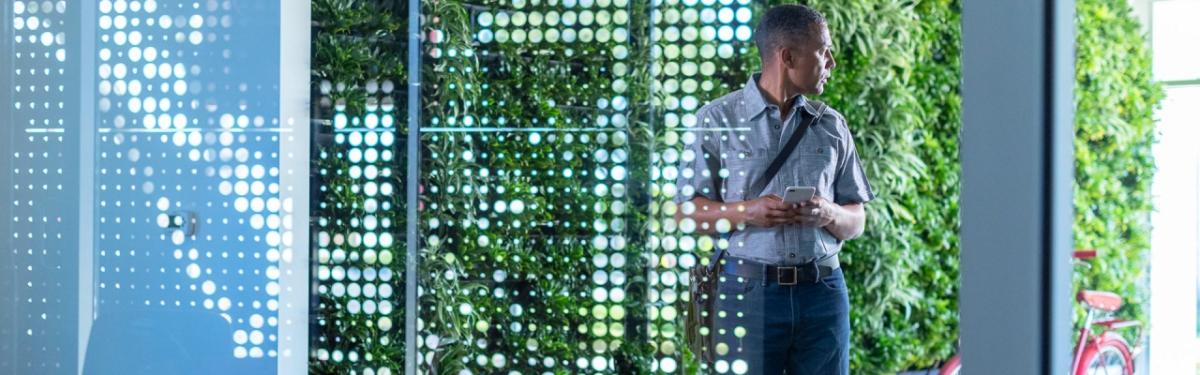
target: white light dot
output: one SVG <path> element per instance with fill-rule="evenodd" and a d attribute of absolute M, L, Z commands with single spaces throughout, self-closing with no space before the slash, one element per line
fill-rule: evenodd
<path fill-rule="evenodd" d="M 740 360 L 735 360 L 732 364 L 732 369 L 735 374 L 745 374 L 748 370 L 748 366 L 746 361 L 738 359 Z"/>
<path fill-rule="evenodd" d="M 186 269 L 187 274 L 190 278 L 195 279 L 199 278 L 201 274 L 201 269 L 197 264 L 193 263 L 187 266 Z"/>
<path fill-rule="evenodd" d="M 169 199 L 165 197 L 161 197 L 157 200 L 156 207 L 160 210 L 166 211 L 165 210 L 169 209 L 170 203 Z"/>

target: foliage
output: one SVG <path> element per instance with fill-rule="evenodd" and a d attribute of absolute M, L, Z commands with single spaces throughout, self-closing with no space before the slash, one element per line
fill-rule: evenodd
<path fill-rule="evenodd" d="M 813 0 L 809 4 L 827 16 L 838 65 L 820 100 L 839 110 L 847 119 L 877 199 L 868 205 L 868 225 L 863 237 L 846 243 L 841 253 L 851 295 L 852 373 L 887 373 L 905 369 L 930 367 L 953 352 L 957 337 L 959 190 L 958 135 L 961 122 L 959 89 L 960 69 L 959 1 L 949 0 L 909 1 Z"/>
<path fill-rule="evenodd" d="M 496 352 L 506 354 L 509 367 L 522 368 L 537 352 L 553 356 L 551 371 L 574 371 L 573 358 L 590 358 L 607 352 L 621 373 L 649 371 L 645 359 L 675 357 L 693 370 L 676 329 L 660 278 L 675 266 L 647 268 L 646 251 L 666 255 L 653 257 L 656 265 L 676 261 L 657 247 L 673 230 L 660 206 L 658 185 L 642 185 L 662 176 L 649 172 L 669 165 L 658 158 L 675 145 L 662 121 L 665 112 L 680 111 L 678 99 L 662 94 L 663 64 L 638 64 L 662 53 L 670 42 L 647 43 L 650 10 L 639 4 L 629 5 L 627 56 L 614 60 L 616 43 L 552 44 L 478 43 L 479 13 L 507 9 L 508 2 L 423 1 L 426 20 L 421 114 L 426 128 L 525 127 L 570 129 L 588 127 L 597 117 L 625 114 L 627 130 L 602 132 L 608 147 L 589 144 L 581 133 L 545 131 L 542 143 L 530 142 L 531 132 L 428 131 L 422 134 L 421 288 L 422 324 L 422 349 L 429 370 L 447 374 L 463 369 L 483 370 Z M 856 346 L 854 365 L 856 371 L 877 372 L 927 365 L 952 350 L 956 286 L 957 208 L 942 205 L 957 198 L 957 3 L 944 1 L 830 2 L 813 4 L 826 13 L 840 51 L 841 66 L 825 100 L 848 116 L 880 199 L 872 205 L 871 228 L 866 237 L 847 246 L 844 259 L 851 278 Z M 343 88 L 321 91 L 352 115 L 366 107 L 360 84 L 374 74 L 399 76 L 405 69 L 385 43 L 401 26 L 379 11 L 351 12 L 346 0 L 314 3 L 314 20 L 331 33 L 316 35 L 314 75 Z M 593 257 L 624 254 L 624 271 L 628 297 L 620 302 L 597 303 L 590 298 Z M 738 57 L 723 61 L 713 84 L 694 94 L 701 104 L 740 86 L 759 63 L 751 45 L 737 42 Z M 624 153 L 629 173 L 627 195 L 599 199 L 592 193 L 600 179 L 586 174 L 604 165 L 595 159 L 597 148 Z M 599 222 L 615 228 L 625 247 L 600 252 L 593 243 Z M 601 340 L 588 325 L 598 320 L 626 332 L 619 340 Z M 488 203 L 522 201 L 527 209 L 519 216 L 497 212 Z M 623 320 L 599 319 L 582 305 L 624 310 Z M 615 91 L 631 104 L 626 108 L 597 109 L 597 100 L 613 101 Z M 607 84 L 615 77 L 625 77 L 621 91 Z M 583 179 L 561 175 L 567 169 L 582 172 Z M 528 8 L 552 10 L 554 5 L 532 3 Z M 528 313 L 513 317 L 515 301 Z M 578 279 L 550 278 L 555 275 L 585 275 Z M 529 330 L 537 324 L 565 329 Z M 764 3 L 751 5 L 760 14 Z M 344 32 L 365 38 L 345 38 Z"/>
<path fill-rule="evenodd" d="M 687 301 L 681 284 L 664 285 L 665 274 L 684 270 L 663 187 L 664 156 L 680 145 L 667 117 L 686 114 L 677 96 L 664 89 L 669 67 L 662 52 L 673 43 L 650 31 L 661 24 L 654 12 L 687 8 L 680 2 L 621 2 L 628 15 L 628 40 L 584 43 L 480 43 L 479 15 L 486 12 L 562 10 L 555 0 L 423 0 L 421 108 L 420 240 L 420 336 L 421 370 L 443 373 L 498 371 L 497 354 L 507 369 L 523 371 L 645 373 L 672 357 L 685 372 L 700 371 L 679 337 L 673 303 Z M 822 100 L 846 115 L 878 200 L 869 204 L 867 233 L 844 247 L 842 258 L 851 292 L 853 338 L 852 372 L 874 374 L 934 366 L 953 352 L 957 336 L 960 67 L 959 0 L 818 0 L 809 3 L 827 16 L 839 64 Z M 1087 286 L 1136 296 L 1147 244 L 1153 108 L 1162 95 L 1151 82 L 1144 38 L 1121 0 L 1079 0 L 1077 135 L 1076 241 L 1079 246 L 1101 248 L 1103 261 L 1075 277 Z M 406 81 L 400 12 L 361 0 L 314 0 L 314 83 L 321 94 L 318 113 L 328 119 L 330 107 L 357 117 L 371 107 L 373 96 L 363 90 L 368 80 Z M 692 96 L 701 104 L 740 87 L 760 63 L 751 43 L 733 42 L 737 56 L 723 60 Z M 357 207 L 352 181 L 331 177 L 323 201 L 334 207 Z M 593 299 L 596 273 L 623 275 L 622 299 Z M 355 325 L 322 332 L 348 340 L 342 347 L 359 345 L 373 335 L 369 326 Z M 371 348 L 375 356 L 392 355 L 384 364 L 396 369 L 404 355 L 401 341 Z M 330 172 L 346 168 L 336 147 L 318 164 Z M 340 301 L 322 298 L 321 316 L 345 316 Z M 316 372 L 345 372 L 343 365 L 315 361 Z M 756 19 L 766 7 L 786 0 L 749 2 Z M 1128 304 L 1120 314 L 1143 318 L 1140 303 Z M 623 181 L 608 175 L 616 164 L 628 171 Z M 396 201 L 394 223 L 403 223 L 403 202 Z M 328 209 L 326 217 L 357 214 Z M 622 116 L 626 124 L 596 124 Z M 591 367 L 597 358 L 606 363 L 603 371 Z M 403 91 L 390 95 L 404 103 Z M 615 108 L 618 96 L 629 105 Z M 615 47 L 627 47 L 618 59 Z"/>
<path fill-rule="evenodd" d="M 385 3 L 365 0 L 313 0 L 312 5 L 314 22 L 312 68 L 314 158 L 312 162 L 313 177 L 313 224 L 315 308 L 313 322 L 310 374 L 339 374 L 368 370 L 377 374 L 398 373 L 403 369 L 404 352 L 403 315 L 405 244 L 403 235 L 406 219 L 403 194 L 369 194 L 366 190 L 385 185 L 404 187 L 403 158 L 392 159 L 391 149 L 379 143 L 372 147 L 350 145 L 351 135 L 382 134 L 370 131 L 346 131 L 346 128 L 363 128 L 365 115 L 387 117 L 408 112 L 402 107 L 396 108 L 397 97 L 402 104 L 407 92 L 394 89 L 404 87 L 406 50 L 393 35 L 404 28 L 402 13 Z M 390 244 L 379 240 L 377 245 L 363 238 L 384 235 L 397 239 Z M 375 160 L 351 157 L 363 151 L 383 156 Z M 363 176 L 364 169 L 382 171 L 378 177 Z M 335 123 L 339 117 L 347 120 L 340 128 Z M 393 132 L 401 139 L 405 131 L 401 128 Z"/>
<path fill-rule="evenodd" d="M 1144 280 L 1149 258 L 1150 214 L 1153 208 L 1150 185 L 1155 171 L 1152 146 L 1156 139 L 1154 112 L 1164 96 L 1163 88 L 1153 80 L 1151 58 L 1146 33 L 1133 14 L 1128 2 L 1117 0 L 1076 0 L 1076 23 L 1075 152 L 1074 232 L 1076 249 L 1098 249 L 1098 259 L 1089 262 L 1091 267 L 1076 267 L 1073 279 L 1077 288 L 1111 291 L 1124 297 L 1126 302 L 1116 315 L 1147 322 L 1145 304 L 1149 297 Z M 1077 306 L 1076 315 L 1082 318 L 1083 310 Z"/>
<path fill-rule="evenodd" d="M 606 82 L 622 64 L 614 61 L 619 41 L 568 44 L 508 43 L 499 35 L 523 28 L 481 26 L 478 18 L 513 14 L 512 9 L 547 12 L 555 7 L 538 1 L 521 6 L 503 1 L 424 1 L 422 10 L 432 22 L 425 25 L 422 101 L 422 198 L 421 231 L 425 239 L 422 254 L 422 337 L 428 338 L 422 353 L 439 353 L 421 368 L 438 373 L 513 371 L 566 373 L 585 372 L 644 372 L 647 346 L 639 336 L 644 307 L 633 286 L 643 281 L 644 264 L 637 247 L 629 246 L 632 217 L 625 178 L 615 172 L 630 155 L 629 134 L 617 123 L 630 115 L 620 102 L 629 100 Z M 496 33 L 496 40 L 480 41 L 481 29 Z M 615 31 L 617 27 L 598 25 L 595 30 Z"/>

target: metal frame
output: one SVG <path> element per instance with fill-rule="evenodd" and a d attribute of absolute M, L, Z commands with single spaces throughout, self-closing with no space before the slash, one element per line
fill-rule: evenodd
<path fill-rule="evenodd" d="M 308 373 L 310 338 L 310 315 L 313 289 L 310 283 L 311 267 L 310 205 L 311 141 L 313 136 L 310 118 L 311 86 L 311 2 L 280 1 L 280 52 L 279 83 L 280 169 L 288 172 L 280 174 L 280 185 L 288 188 L 280 190 L 280 199 L 292 201 L 292 245 L 283 251 L 291 250 L 291 260 L 286 257 L 280 260 L 280 287 L 279 301 L 282 306 L 279 311 L 277 372 L 283 374 Z"/>
<path fill-rule="evenodd" d="M 78 246 L 79 250 L 78 311 L 78 374 L 82 374 L 92 323 L 96 317 L 96 300 L 94 287 L 98 284 L 95 260 L 95 247 L 97 236 L 95 229 L 95 164 L 96 92 L 94 88 L 96 49 L 96 37 L 97 9 L 89 3 L 77 3 L 71 5 L 79 7 L 79 25 L 78 42 L 79 76 L 77 81 L 80 85 L 79 120 L 78 132 L 79 142 L 79 181 L 77 185 L 79 197 L 78 217 L 79 223 L 79 231 Z"/>
<path fill-rule="evenodd" d="M 1162 81 L 1163 84 L 1168 88 L 1190 86 L 1200 86 L 1200 78 L 1195 79 L 1183 80 Z"/>
<path fill-rule="evenodd" d="M 963 32 L 962 233 L 960 312 L 964 364 L 982 373 L 1058 374 L 1067 372 L 1070 317 L 1070 269 L 1073 161 L 1073 2 L 1060 0 L 1016 0 L 1012 1 L 966 0 L 963 6 Z"/>
<path fill-rule="evenodd" d="M 420 67 L 421 61 L 420 0 L 408 0 L 408 106 L 406 200 L 407 215 L 406 226 L 406 244 L 407 248 L 405 262 L 406 266 L 405 275 L 405 374 L 412 375 L 417 374 L 417 338 L 418 298 L 417 291 L 419 258 L 418 253 L 420 240 L 416 218 L 418 214 L 417 209 L 419 203 L 418 190 L 420 151 L 419 143 L 420 131 L 420 96 L 421 92 Z"/>

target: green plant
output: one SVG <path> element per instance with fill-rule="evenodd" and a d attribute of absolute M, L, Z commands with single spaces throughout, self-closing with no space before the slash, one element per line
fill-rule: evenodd
<path fill-rule="evenodd" d="M 1126 318 L 1147 322 L 1145 307 L 1148 292 L 1144 280 L 1149 258 L 1150 213 L 1153 209 L 1150 186 L 1155 171 L 1152 146 L 1156 139 L 1154 112 L 1164 96 L 1163 88 L 1151 76 L 1151 55 L 1146 42 L 1148 38 L 1127 2 L 1116 0 L 1076 0 L 1076 12 L 1075 163 L 1076 173 L 1074 199 L 1075 212 L 1074 237 L 1076 248 L 1093 248 L 1099 251 L 1097 260 L 1091 262 L 1092 268 L 1076 267 L 1073 279 L 1077 288 L 1112 291 L 1124 297 L 1126 302 L 1117 314 Z M 1083 310 L 1077 306 L 1075 315 L 1082 318 Z"/>

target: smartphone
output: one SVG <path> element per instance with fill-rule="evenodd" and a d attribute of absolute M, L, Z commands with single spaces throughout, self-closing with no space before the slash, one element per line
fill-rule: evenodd
<path fill-rule="evenodd" d="M 809 200 L 813 198 L 817 189 L 812 186 L 791 186 L 786 189 L 783 197 L 783 201 L 789 203 L 801 203 Z"/>

